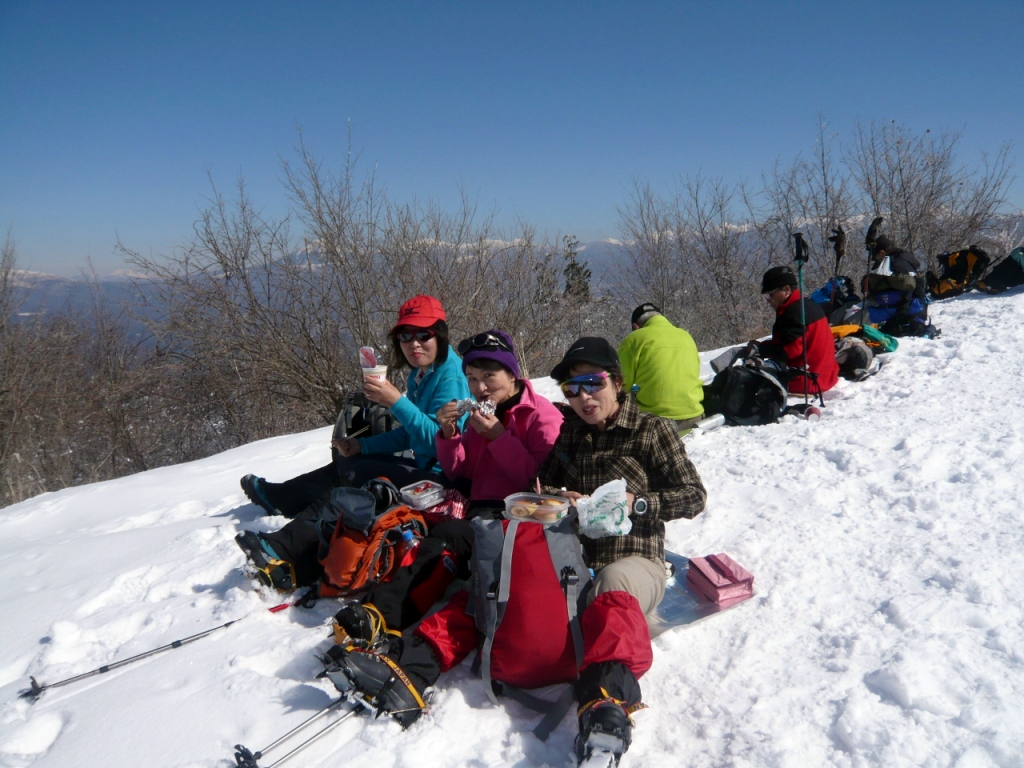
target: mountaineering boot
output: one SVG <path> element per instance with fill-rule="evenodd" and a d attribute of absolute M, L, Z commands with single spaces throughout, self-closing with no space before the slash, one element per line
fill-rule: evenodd
<path fill-rule="evenodd" d="M 377 716 L 383 713 L 389 714 L 405 728 L 412 724 L 426 709 L 426 703 L 414 683 L 395 661 L 386 656 L 352 647 L 346 649 L 339 645 L 334 645 L 321 660 L 326 667 L 321 676 L 327 676 L 341 694 L 354 695 L 374 708 Z"/>
<path fill-rule="evenodd" d="M 294 565 L 277 557 L 273 550 L 262 538 L 259 534 L 251 531 L 243 531 L 235 536 L 235 541 L 255 568 L 257 579 L 264 585 L 283 591 L 293 591 L 297 584 Z"/>
<path fill-rule="evenodd" d="M 400 632 L 388 629 L 383 615 L 373 604 L 348 603 L 335 616 L 334 630 L 336 643 L 346 648 L 359 648 L 386 652 L 389 638 L 393 636 L 400 636 Z"/>
<path fill-rule="evenodd" d="M 252 474 L 248 474 L 240 479 L 240 484 L 243 491 L 247 498 L 254 504 L 262 508 L 269 514 L 274 515 L 278 515 L 282 514 L 270 501 L 264 488 L 265 480 Z"/>
<path fill-rule="evenodd" d="M 575 743 L 578 765 L 587 768 L 607 768 L 617 766 L 621 757 L 627 750 L 631 741 L 631 720 L 621 702 L 611 697 L 590 702 L 581 708 L 578 715 L 579 723 L 579 731 Z"/>

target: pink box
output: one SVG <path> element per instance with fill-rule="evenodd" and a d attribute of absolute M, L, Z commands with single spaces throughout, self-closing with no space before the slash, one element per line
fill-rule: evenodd
<path fill-rule="evenodd" d="M 720 605 L 731 605 L 753 596 L 753 576 L 724 552 L 703 557 L 690 558 L 686 580 L 693 591 Z"/>

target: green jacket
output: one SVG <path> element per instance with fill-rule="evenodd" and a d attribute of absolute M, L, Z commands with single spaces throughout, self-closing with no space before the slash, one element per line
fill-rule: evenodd
<path fill-rule="evenodd" d="M 630 333 L 623 341 L 618 350 L 626 392 L 635 384 L 639 387 L 636 398 L 640 410 L 675 420 L 687 420 L 703 414 L 703 392 L 697 346 L 688 332 L 672 325 L 664 316 L 656 315 L 641 328 Z"/>

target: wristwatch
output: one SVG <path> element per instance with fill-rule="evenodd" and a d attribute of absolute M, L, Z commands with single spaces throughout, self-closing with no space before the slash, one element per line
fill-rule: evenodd
<path fill-rule="evenodd" d="M 648 509 L 648 502 L 643 498 L 634 498 L 632 512 L 638 515 L 642 515 L 646 513 Z"/>

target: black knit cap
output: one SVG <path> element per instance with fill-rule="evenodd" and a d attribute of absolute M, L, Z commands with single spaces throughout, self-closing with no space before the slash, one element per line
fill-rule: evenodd
<path fill-rule="evenodd" d="M 644 303 L 634 309 L 631 316 L 631 324 L 635 325 L 639 325 L 639 319 L 645 314 L 652 312 L 661 313 L 661 309 L 652 303 Z"/>
<path fill-rule="evenodd" d="M 615 349 L 606 339 L 598 337 L 581 337 L 574 342 L 559 363 L 552 369 L 550 376 L 558 382 L 565 381 L 569 376 L 569 371 L 574 364 L 581 363 L 588 363 L 604 369 L 620 369 L 619 358 Z"/>
<path fill-rule="evenodd" d="M 764 275 L 762 279 L 761 292 L 763 294 L 773 291 L 784 286 L 796 287 L 798 285 L 797 278 L 790 267 L 786 266 L 771 267 Z"/>
<path fill-rule="evenodd" d="M 874 246 L 872 250 L 872 255 L 877 255 L 879 252 L 892 253 L 894 249 L 891 239 L 884 235 L 881 235 L 876 238 Z"/>

